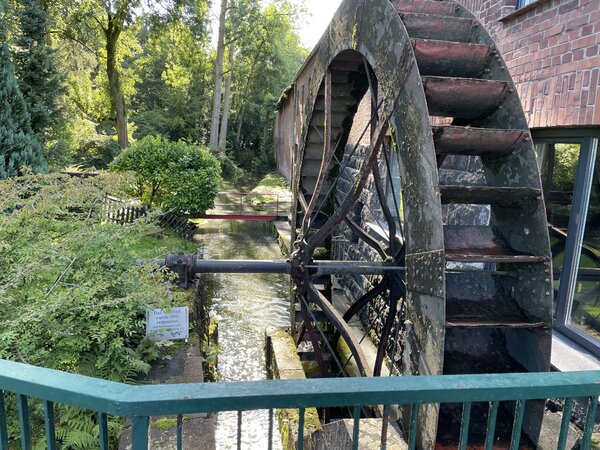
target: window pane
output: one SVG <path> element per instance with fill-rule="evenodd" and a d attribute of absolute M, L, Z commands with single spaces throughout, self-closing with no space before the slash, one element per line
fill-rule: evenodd
<path fill-rule="evenodd" d="M 595 337 L 600 339 L 600 166 L 599 157 L 596 160 L 592 186 L 590 194 L 590 201 L 587 216 L 583 243 L 578 271 L 573 305 L 571 315 L 571 324 Z"/>
<path fill-rule="evenodd" d="M 568 230 L 569 217 L 571 213 L 574 187 L 580 148 L 580 144 L 572 144 L 559 143 L 555 144 L 545 144 L 536 146 L 537 156 L 542 178 L 544 194 L 546 205 L 554 272 L 554 309 L 557 309 L 560 276 L 565 256 L 565 247 Z"/>

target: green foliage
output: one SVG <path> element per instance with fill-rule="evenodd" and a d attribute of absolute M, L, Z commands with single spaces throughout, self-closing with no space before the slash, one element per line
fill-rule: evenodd
<path fill-rule="evenodd" d="M 17 14 L 19 21 L 19 30 L 15 42 L 16 50 L 14 54 L 15 72 L 31 117 L 31 129 L 44 143 L 47 139 L 47 133 L 62 120 L 62 109 L 59 104 L 59 100 L 65 91 L 63 77 L 58 71 L 58 63 L 55 50 L 46 43 L 47 38 L 49 17 L 48 13 L 41 8 L 40 0 L 18 0 Z"/>
<path fill-rule="evenodd" d="M 246 0 L 236 0 L 230 14 L 230 39 L 234 39 L 237 53 L 235 60 L 235 71 L 233 80 L 230 136 L 229 140 L 232 144 L 229 154 L 242 168 L 260 176 L 275 168 L 274 153 L 273 128 L 275 117 L 275 105 L 282 92 L 290 82 L 308 54 L 308 50 L 303 48 L 294 29 L 299 12 L 292 2 L 280 0 L 271 1 L 265 8 L 262 3 Z"/>
<path fill-rule="evenodd" d="M 555 163 L 553 177 L 553 190 L 564 191 L 573 191 L 575 180 L 580 147 L 578 144 L 555 144 Z"/>
<path fill-rule="evenodd" d="M 136 85 L 136 94 L 132 100 L 132 118 L 137 128 L 135 133 L 136 139 L 151 135 L 161 135 L 173 140 L 183 139 L 198 142 L 203 141 L 206 131 L 211 97 L 209 77 L 211 72 L 206 29 L 208 21 L 209 3 L 204 0 L 198 0 L 174 9 L 166 16 L 150 15 L 144 18 L 147 25 L 138 33 L 143 52 L 136 62 L 136 73 L 139 81 Z"/>
<path fill-rule="evenodd" d="M 200 215 L 213 205 L 220 183 L 220 166 L 218 160 L 207 150 L 181 141 L 172 142 L 160 137 L 147 136 L 122 152 L 111 165 L 111 169 L 116 172 L 132 171 L 134 175 L 134 182 L 127 187 L 129 193 L 141 199 L 143 203 L 149 206 L 157 205 L 167 211 L 182 214 Z"/>
<path fill-rule="evenodd" d="M 157 344 L 145 338 L 145 310 L 151 306 L 169 307 L 173 296 L 167 274 L 154 266 L 137 263 L 140 258 L 157 256 L 183 247 L 182 241 L 170 238 L 159 241 L 151 248 L 147 235 L 157 231 L 151 217 L 126 226 L 103 222 L 102 209 L 105 192 L 115 193 L 117 182 L 114 175 L 85 179 L 60 175 L 40 175 L 9 179 L 0 183 L 0 312 L 0 358 L 7 359 L 119 381 L 132 382 L 139 374 L 149 371 L 149 363 L 159 355 Z M 95 415 L 72 408 L 60 407 L 57 411 L 57 433 L 63 448 L 84 449 L 97 448 L 98 424 Z M 122 425 L 119 419 L 110 420 L 111 440 L 116 443 Z M 8 401 L 12 417 L 16 417 L 14 401 Z M 18 436 L 18 429 L 14 423 L 10 430 L 13 437 Z"/>
<path fill-rule="evenodd" d="M 41 145 L 32 132 L 30 121 L 31 119 L 25 102 L 16 80 L 7 42 L 6 5 L 4 0 L 0 0 L 0 180 L 22 174 L 26 172 L 43 172 L 47 169 L 42 153 Z"/>

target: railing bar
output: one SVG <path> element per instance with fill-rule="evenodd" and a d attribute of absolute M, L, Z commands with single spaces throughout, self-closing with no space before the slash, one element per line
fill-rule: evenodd
<path fill-rule="evenodd" d="M 237 450 L 241 450 L 241 445 L 242 425 L 242 410 L 238 411 L 237 422 Z"/>
<path fill-rule="evenodd" d="M 99 413 L 98 417 L 99 423 L 99 432 L 100 450 L 109 450 L 108 422 L 108 417 L 106 413 Z"/>
<path fill-rule="evenodd" d="M 520 441 L 523 420 L 524 414 L 525 404 L 525 400 L 516 400 L 514 421 L 513 426 L 511 441 L 510 450 L 518 450 Z"/>
<path fill-rule="evenodd" d="M 183 428 L 183 415 L 179 414 L 177 417 L 177 450 L 182 450 L 183 448 L 183 443 L 182 445 L 183 437 L 183 432 L 182 434 Z"/>
<path fill-rule="evenodd" d="M 29 450 L 32 448 L 31 437 L 30 414 L 29 416 L 28 397 L 25 395 L 19 394 L 17 396 L 18 412 L 20 424 L 21 438 L 21 448 L 24 450 Z"/>
<path fill-rule="evenodd" d="M 268 431 L 268 450 L 272 450 L 273 446 L 273 430 L 274 412 L 272 408 L 270 408 L 268 414 L 269 414 Z"/>
<path fill-rule="evenodd" d="M 387 403 L 384 407 L 382 422 L 381 445 L 381 450 L 386 450 L 387 448 L 387 443 L 388 425 L 390 413 L 391 406 Z"/>
<path fill-rule="evenodd" d="M 485 450 L 493 450 L 493 446 L 495 435 L 497 417 L 499 406 L 499 401 L 492 401 L 489 408 L 488 415 L 487 425 L 486 429 L 486 433 Z"/>
<path fill-rule="evenodd" d="M 463 408 L 461 422 L 461 427 L 459 445 L 459 450 L 466 450 L 467 443 L 468 439 L 469 427 L 470 423 L 471 407 L 472 406 L 471 402 L 463 402 Z"/>
<path fill-rule="evenodd" d="M 353 436 L 353 450 L 358 450 L 359 446 L 359 429 L 360 425 L 361 405 L 355 405 L 354 408 L 354 413 Z"/>
<path fill-rule="evenodd" d="M 49 401 L 44 401 L 44 416 L 45 424 L 46 442 L 47 450 L 56 450 L 56 444 L 55 421 L 54 406 L 53 402 Z"/>
<path fill-rule="evenodd" d="M 298 431 L 298 435 L 297 450 L 303 450 L 304 446 L 303 444 L 304 436 L 305 411 L 305 408 L 300 408 L 299 411 Z"/>
<path fill-rule="evenodd" d="M 416 440 L 418 420 L 419 408 L 419 404 L 411 404 L 411 416 L 410 421 L 409 438 L 409 442 L 408 446 L 409 450 L 414 450 L 416 446 Z"/>
<path fill-rule="evenodd" d="M 4 396 L 4 392 L 0 389 L 0 450 L 8 450 L 8 432 L 6 418 L 6 412 Z"/>
<path fill-rule="evenodd" d="M 589 398 L 589 402 L 584 431 L 582 438 L 582 449 L 589 449 L 595 421 L 598 402 L 598 397 L 594 396 Z"/>
<path fill-rule="evenodd" d="M 573 398 L 567 398 L 565 402 L 563 409 L 563 414 L 558 444 L 557 446 L 557 450 L 565 450 L 568 435 L 570 419 L 573 405 Z"/>
<path fill-rule="evenodd" d="M 148 434 L 149 416 L 133 416 L 132 419 L 132 450 L 148 450 Z"/>

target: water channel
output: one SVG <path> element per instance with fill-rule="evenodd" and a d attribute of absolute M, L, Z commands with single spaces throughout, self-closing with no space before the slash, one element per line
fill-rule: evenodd
<path fill-rule="evenodd" d="M 207 294 L 212 300 L 212 313 L 219 318 L 219 348 L 218 374 L 223 382 L 261 380 L 267 377 L 264 349 L 264 333 L 266 328 L 272 326 L 282 327 L 289 326 L 288 279 L 287 275 L 263 274 L 217 274 L 209 276 Z M 268 222 L 211 220 L 199 225 L 194 239 L 199 245 L 199 253 L 204 259 L 282 259 L 281 252 Z M 269 420 L 267 411 L 251 412 L 242 414 L 242 449 L 267 449 Z M 222 413 L 217 417 L 216 444 L 218 450 L 237 449 L 237 413 Z M 274 419 L 273 440 L 273 450 L 280 449 L 277 426 Z"/>

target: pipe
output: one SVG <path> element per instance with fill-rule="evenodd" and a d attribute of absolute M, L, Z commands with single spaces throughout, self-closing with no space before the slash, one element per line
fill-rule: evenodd
<path fill-rule="evenodd" d="M 291 270 L 291 262 L 283 260 L 212 260 L 196 259 L 194 269 L 194 273 L 267 273 L 290 274 Z M 381 275 L 392 272 L 404 272 L 406 268 L 374 262 L 350 261 L 315 261 L 305 267 L 315 271 L 314 275 L 348 274 Z M 165 266 L 165 260 L 161 259 L 156 262 L 161 267 Z"/>

